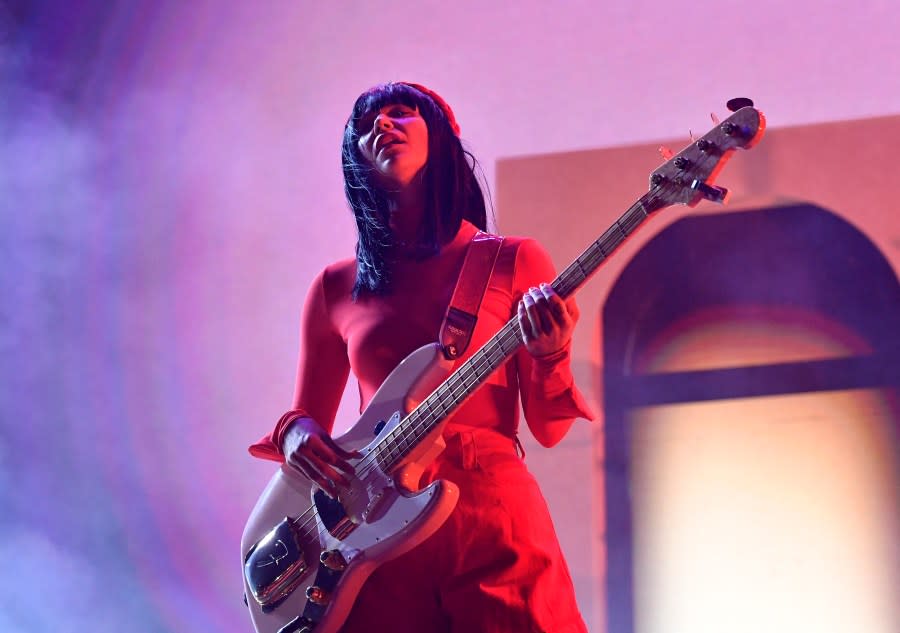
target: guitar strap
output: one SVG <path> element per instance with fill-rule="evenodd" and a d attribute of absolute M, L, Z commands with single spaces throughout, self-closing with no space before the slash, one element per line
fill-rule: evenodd
<path fill-rule="evenodd" d="M 439 339 L 445 357 L 450 361 L 462 356 L 468 346 L 477 320 L 477 314 L 495 264 L 503 238 L 498 236 L 479 231 L 473 237 L 468 247 L 461 271 L 446 315 L 442 324 Z"/>

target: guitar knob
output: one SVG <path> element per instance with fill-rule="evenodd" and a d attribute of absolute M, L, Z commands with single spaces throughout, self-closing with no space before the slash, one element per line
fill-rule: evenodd
<path fill-rule="evenodd" d="M 327 605 L 330 601 L 330 594 L 323 589 L 317 586 L 309 586 L 306 591 L 306 597 L 315 604 L 322 605 Z"/>
<path fill-rule="evenodd" d="M 322 552 L 320 556 L 320 562 L 326 567 L 334 571 L 343 571 L 347 566 L 347 562 L 340 551 L 335 549 L 336 550 L 327 550 Z"/>

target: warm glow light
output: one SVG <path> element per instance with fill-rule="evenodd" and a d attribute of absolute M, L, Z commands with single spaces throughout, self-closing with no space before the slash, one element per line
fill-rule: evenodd
<path fill-rule="evenodd" d="M 844 357 L 849 355 L 871 353 L 871 347 L 840 324 L 804 309 L 767 306 L 751 306 L 741 305 L 716 307 L 697 311 L 686 318 L 672 324 L 658 335 L 637 360 L 636 367 L 642 371 L 685 371 Z"/>
<path fill-rule="evenodd" d="M 882 391 L 860 390 L 705 402 L 645 408 L 632 414 L 632 487 L 634 514 L 634 586 L 636 631 L 640 633 L 787 632 L 845 633 L 849 631 L 892 633 L 900 629 L 900 610 L 895 589 L 900 585 L 900 554 L 896 545 L 900 529 L 895 428 L 897 414 Z M 691 366 L 724 367 L 802 358 L 847 355 L 846 345 L 819 332 L 786 328 L 759 321 L 752 325 L 717 323 L 670 339 L 647 364 L 655 371 L 671 371 Z M 757 349 L 752 340 L 777 341 Z"/>
<path fill-rule="evenodd" d="M 877 392 L 852 392 L 797 395 L 649 408 L 633 416 L 633 488 L 635 516 L 635 618 L 638 633 L 771 632 L 895 633 L 900 622 L 896 591 L 900 583 L 896 542 L 899 531 L 894 446 L 884 431 L 892 421 Z"/>

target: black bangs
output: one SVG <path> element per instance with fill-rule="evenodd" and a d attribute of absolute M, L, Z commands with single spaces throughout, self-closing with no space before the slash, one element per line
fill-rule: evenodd
<path fill-rule="evenodd" d="M 390 292 L 395 241 L 390 225 L 390 199 L 374 176 L 374 168 L 362 156 L 358 143 L 361 130 L 357 126 L 374 112 L 393 104 L 416 108 L 425 122 L 428 132 L 428 160 L 422 171 L 424 190 L 423 223 L 417 245 L 425 257 L 439 252 L 441 247 L 456 235 L 463 219 L 468 220 L 482 230 L 486 230 L 486 211 L 484 197 L 474 171 L 477 162 L 463 147 L 444 111 L 430 96 L 409 85 L 398 83 L 386 83 L 369 89 L 357 98 L 344 129 L 341 151 L 345 195 L 357 224 L 358 238 L 356 250 L 357 276 L 352 293 L 354 301 L 363 296 L 384 294 Z"/>
<path fill-rule="evenodd" d="M 374 87 L 364 93 L 359 97 L 354 105 L 348 127 L 351 123 L 354 131 L 359 133 L 356 123 L 367 114 L 380 109 L 387 105 L 398 104 L 416 108 L 426 119 L 426 123 L 430 117 L 426 114 L 434 114 L 435 107 L 431 99 L 412 87 L 402 83 L 386 83 Z"/>

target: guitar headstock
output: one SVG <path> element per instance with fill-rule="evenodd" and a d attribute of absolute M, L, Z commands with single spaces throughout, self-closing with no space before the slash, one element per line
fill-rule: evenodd
<path fill-rule="evenodd" d="M 652 173 L 650 179 L 650 192 L 642 198 L 647 213 L 676 204 L 694 206 L 704 199 L 722 203 L 726 201 L 729 193 L 726 189 L 712 185 L 715 178 L 736 149 L 750 149 L 761 139 L 765 128 L 765 119 L 761 112 L 749 105 L 739 109 L 700 138 L 689 145 Z"/>

